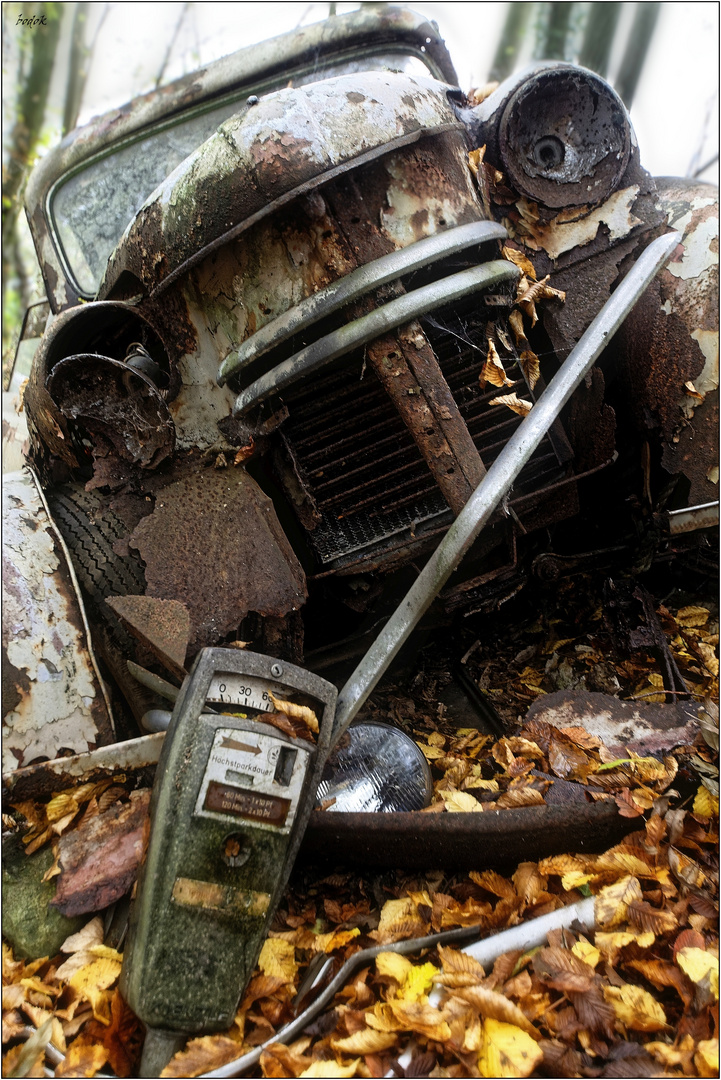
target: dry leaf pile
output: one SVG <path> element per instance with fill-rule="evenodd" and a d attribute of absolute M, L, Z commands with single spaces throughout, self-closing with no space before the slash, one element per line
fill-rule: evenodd
<path fill-rule="evenodd" d="M 192 1040 L 164 1071 L 167 1076 L 198 1076 L 270 1040 L 323 989 L 308 990 L 319 959 L 334 957 L 326 983 L 352 953 L 370 946 L 389 947 L 354 973 L 333 1001 L 289 1046 L 273 1042 L 248 1075 L 278 1077 L 403 1076 L 421 1077 L 578 1076 L 587 1077 L 716 1076 L 718 1068 L 718 773 L 712 748 L 719 743 L 712 705 L 695 744 L 658 757 L 628 752 L 619 757 L 581 728 L 558 729 L 533 719 L 503 738 L 455 726 L 438 700 L 440 676 L 429 664 L 407 691 L 391 690 L 375 698 L 374 714 L 404 725 L 422 747 L 434 773 L 433 812 L 480 812 L 545 802 L 553 783 L 575 780 L 592 799 L 613 799 L 637 829 L 604 855 L 566 854 L 520 865 L 508 875 L 483 868 L 468 874 L 332 874 L 296 868 L 230 1032 Z M 3 1015 L 4 1075 L 42 1076 L 46 1053 L 58 1076 L 135 1075 L 144 1031 L 117 992 L 122 955 L 104 944 L 102 919 L 97 916 L 64 943 L 59 956 L 24 963 L 3 947 Z M 510 721 L 524 715 L 532 700 L 563 685 L 587 687 L 645 700 L 659 698 L 658 661 L 649 651 L 615 649 L 600 605 L 575 586 L 575 608 L 562 581 L 555 590 L 556 606 L 487 646 L 472 642 L 465 655 L 467 669 Z M 596 897 L 595 933 L 554 932 L 541 949 L 504 954 L 486 972 L 458 948 L 447 945 L 407 958 L 391 952 L 394 943 L 460 927 L 477 927 L 486 936 L 592 895 Z M 707 606 L 656 607 L 672 653 L 695 697 L 713 695 L 717 689 L 716 622 Z M 117 779 L 56 794 L 48 803 L 18 806 L 32 826 L 27 847 L 35 849 L 130 796 Z"/>
<path fill-rule="evenodd" d="M 441 946 L 411 960 L 388 950 L 353 975 L 326 1012 L 315 1018 L 291 1045 L 271 1044 L 252 1074 L 270 1077 L 383 1077 L 409 1048 L 412 1059 L 396 1075 L 445 1077 L 560 1076 L 567 1077 L 716 1076 L 718 1051 L 718 815 L 712 804 L 665 811 L 661 799 L 642 827 L 603 855 L 563 855 L 522 864 L 508 877 L 490 869 L 448 879 L 437 873 L 420 879 L 390 875 L 370 881 L 343 874 L 319 880 L 297 878 L 278 913 L 230 1032 L 194 1040 L 169 1064 L 163 1076 L 198 1076 L 269 1040 L 308 1000 L 296 997 L 310 963 L 329 952 L 341 959 L 362 947 L 392 943 L 459 926 L 478 926 L 488 934 L 595 894 L 596 933 L 551 932 L 545 947 L 506 953 L 487 971 L 457 948 Z M 28 1025 L 36 1029 L 35 1058 L 21 1075 L 40 1076 L 45 1041 L 66 1054 L 57 1076 L 90 1076 L 107 1065 L 120 1076 L 133 1075 L 143 1032 L 115 989 L 122 957 L 102 944 L 102 921 L 97 917 L 63 944 L 63 956 L 25 964 L 3 951 L 3 1040 L 12 1044 Z M 30 1045 L 20 1041 L 5 1054 L 3 1075 L 10 1075 Z"/>

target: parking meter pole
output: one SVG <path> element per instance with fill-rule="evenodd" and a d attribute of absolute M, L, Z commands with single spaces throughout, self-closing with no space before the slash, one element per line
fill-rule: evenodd
<path fill-rule="evenodd" d="M 666 264 L 681 238 L 676 232 L 661 236 L 649 244 L 582 336 L 540 398 L 494 462 L 399 606 L 342 689 L 338 699 L 331 741 L 334 745 L 350 724 L 421 618 L 497 509 L 507 497 L 518 476 L 567 402 L 660 269 Z"/>
<path fill-rule="evenodd" d="M 187 1036 L 176 1032 L 169 1032 L 147 1027 L 139 1070 L 139 1077 L 144 1078 L 159 1077 L 165 1067 L 178 1051 L 182 1050 L 187 1040 Z"/>

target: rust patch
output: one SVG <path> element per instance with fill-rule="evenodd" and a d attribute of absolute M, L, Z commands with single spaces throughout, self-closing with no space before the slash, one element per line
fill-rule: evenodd
<path fill-rule="evenodd" d="M 567 429 L 574 451 L 575 464 L 577 471 L 582 472 L 596 467 L 609 460 L 615 451 L 615 437 L 616 423 L 614 410 L 604 402 L 605 388 L 605 381 L 603 373 L 600 368 L 594 367 L 571 399 Z"/>
<path fill-rule="evenodd" d="M 135 636 L 144 644 L 148 646 L 160 662 L 174 674 L 182 678 L 186 673 L 184 665 L 190 633 L 190 615 L 185 605 L 174 600 L 163 600 L 141 595 L 129 595 L 120 597 L 110 597 L 105 600 L 108 605 Z"/>
<path fill-rule="evenodd" d="M 660 428 L 664 441 L 670 442 L 682 418 L 679 407 L 679 400 L 685 383 L 694 379 L 704 368 L 704 357 L 697 341 L 692 339 L 684 322 L 674 311 L 664 312 L 662 305 L 661 281 L 657 278 L 643 294 L 616 336 L 616 346 L 623 361 L 623 372 L 629 400 L 640 426 L 648 430 L 654 427 Z"/>
<path fill-rule="evenodd" d="M 143 852 L 143 828 L 148 816 L 151 789 L 143 789 L 130 793 L 130 804 L 116 804 L 106 811 L 91 818 L 59 839 L 59 861 L 61 868 L 55 897 L 50 903 L 63 914 L 69 917 L 102 910 L 122 897 L 131 887 L 136 878 Z"/>
<path fill-rule="evenodd" d="M 175 441 L 175 431 L 172 419 L 159 390 L 147 376 L 121 362 L 91 354 L 67 357 L 56 365 L 48 381 L 49 392 L 66 417 L 79 420 L 88 431 L 97 432 L 111 443 L 117 453 L 126 460 L 137 462 L 142 468 L 154 469 L 173 452 Z"/>
<path fill-rule="evenodd" d="M 190 650 L 192 655 L 202 646 L 214 644 L 237 627 L 250 610 L 263 615 L 281 616 L 301 607 L 307 597 L 305 575 L 281 528 L 270 500 L 242 468 L 217 470 L 209 469 L 186 477 L 157 492 L 154 512 L 139 522 L 128 543 L 138 549 L 146 566 L 147 595 L 186 604 L 191 619 Z"/>
<path fill-rule="evenodd" d="M 693 702 L 662 704 L 622 701 L 607 694 L 570 691 L 560 691 L 540 697 L 528 711 L 525 721 L 540 720 L 559 728 L 574 726 L 580 726 L 603 741 L 609 749 L 622 755 L 628 750 L 641 754 L 661 753 L 677 746 L 691 744 L 698 733 L 698 714 L 701 704 Z"/>

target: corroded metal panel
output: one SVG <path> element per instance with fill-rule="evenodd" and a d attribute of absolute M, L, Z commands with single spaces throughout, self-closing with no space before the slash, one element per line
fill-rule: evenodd
<path fill-rule="evenodd" d="M 659 181 L 659 206 L 669 224 L 683 235 L 674 257 L 645 295 L 622 330 L 620 355 L 630 403 L 641 429 L 659 431 L 663 445 L 662 466 L 673 475 L 682 474 L 690 483 L 688 505 L 701 504 L 718 499 L 719 293 L 719 240 L 718 189 L 709 185 L 679 180 Z"/>
<path fill-rule="evenodd" d="M 114 735 L 111 715 L 90 647 L 89 633 L 68 560 L 59 537 L 49 517 L 32 473 L 28 469 L 5 476 L 3 484 L 2 636 L 3 740 L 3 770 L 15 769 L 39 758 L 55 758 L 62 752 L 80 753 L 112 741 Z"/>
<path fill-rule="evenodd" d="M 158 492 L 154 512 L 141 520 L 130 538 L 130 546 L 137 547 L 144 562 L 148 596 L 178 601 L 186 606 L 190 616 L 190 647 L 192 654 L 202 645 L 217 644 L 228 632 L 235 631 L 249 610 L 278 617 L 300 608 L 307 597 L 305 575 L 277 519 L 272 503 L 242 467 L 221 469 L 205 469 L 177 480 Z"/>
<path fill-rule="evenodd" d="M 147 291 L 152 291 L 186 266 L 189 260 L 199 261 L 211 246 L 227 242 L 279 206 L 350 168 L 431 133 L 462 129 L 446 96 L 446 88 L 433 80 L 384 72 L 370 72 L 331 79 L 302 88 L 281 90 L 262 99 L 250 110 L 227 121 L 159 186 L 139 212 L 112 256 L 99 295 L 108 297 L 124 271 L 134 277 Z"/>

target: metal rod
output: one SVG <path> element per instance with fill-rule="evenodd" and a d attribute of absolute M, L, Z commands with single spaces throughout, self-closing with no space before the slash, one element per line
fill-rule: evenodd
<path fill-rule="evenodd" d="M 516 280 L 520 273 L 515 265 L 505 260 L 494 260 L 449 276 L 408 293 L 393 300 L 316 341 L 267 372 L 239 394 L 233 409 L 234 415 L 240 415 L 278 390 L 372 340 L 382 334 L 431 311 L 488 287 Z"/>
<path fill-rule="evenodd" d="M 233 375 L 290 337 L 370 291 L 398 278 L 404 273 L 417 270 L 476 245 L 507 237 L 504 226 L 492 221 L 477 221 L 443 231 L 387 254 L 360 267 L 303 300 L 259 330 L 226 357 L 219 369 L 217 380 L 221 386 Z"/>
<path fill-rule="evenodd" d="M 512 487 L 517 477 L 570 397 L 662 266 L 667 262 L 680 239 L 679 233 L 670 233 L 658 238 L 648 246 L 587 329 L 539 400 L 506 445 L 470 498 L 408 593 L 342 689 L 338 699 L 331 745 L 343 734 L 423 615 Z"/>
<path fill-rule="evenodd" d="M 719 500 L 691 507 L 669 511 L 667 515 L 670 535 L 674 535 L 686 533 L 699 529 L 710 528 L 719 524 Z"/>

